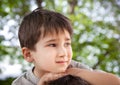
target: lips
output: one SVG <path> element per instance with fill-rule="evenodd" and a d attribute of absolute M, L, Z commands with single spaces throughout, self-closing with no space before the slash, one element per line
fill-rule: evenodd
<path fill-rule="evenodd" d="M 56 61 L 56 63 L 67 63 L 67 61 Z"/>

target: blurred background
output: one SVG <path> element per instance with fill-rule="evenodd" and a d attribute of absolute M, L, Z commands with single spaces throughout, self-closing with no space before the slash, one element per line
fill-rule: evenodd
<path fill-rule="evenodd" d="M 114 74 L 120 77 L 120 0 L 0 0 L 0 85 L 10 85 L 13 80 L 23 72 L 30 68 L 31 68 L 32 65 L 23 60 L 23 56 L 22 56 L 20 47 L 17 34 L 20 23 L 24 16 L 26 14 L 38 7 L 42 7 L 46 9 L 57 11 L 66 16 L 71 20 L 74 30 L 74 34 L 72 43 L 73 49 L 73 59 L 79 62 L 81 62 L 89 66 L 94 69 L 100 69 Z"/>

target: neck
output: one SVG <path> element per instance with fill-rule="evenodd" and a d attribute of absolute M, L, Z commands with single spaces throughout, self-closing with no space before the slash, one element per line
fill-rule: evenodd
<path fill-rule="evenodd" d="M 40 70 L 35 67 L 33 71 L 33 72 L 36 77 L 41 78 L 45 73 L 49 73 L 48 72 L 41 70 Z"/>

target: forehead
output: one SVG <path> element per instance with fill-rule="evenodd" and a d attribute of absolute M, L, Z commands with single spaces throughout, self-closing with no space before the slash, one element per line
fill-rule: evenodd
<path fill-rule="evenodd" d="M 41 39 L 48 38 L 55 38 L 56 39 L 60 37 L 63 37 L 71 39 L 70 33 L 66 30 L 62 30 L 57 32 L 56 31 L 48 32 L 42 35 Z"/>

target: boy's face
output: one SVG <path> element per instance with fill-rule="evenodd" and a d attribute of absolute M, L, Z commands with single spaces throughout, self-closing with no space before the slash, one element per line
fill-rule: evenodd
<path fill-rule="evenodd" d="M 71 39 L 71 38 L 68 32 L 65 30 L 64 32 L 60 32 L 57 34 L 54 33 L 53 35 L 49 35 L 49 34 L 45 36 L 46 37 L 40 39 L 35 46 L 36 50 L 34 51 L 29 52 L 31 53 L 31 57 L 33 58 L 33 62 L 35 66 L 35 71 L 36 69 L 37 73 L 42 72 L 53 72 L 57 73 L 60 72 L 64 72 L 70 63 L 71 62 L 72 54 Z"/>

